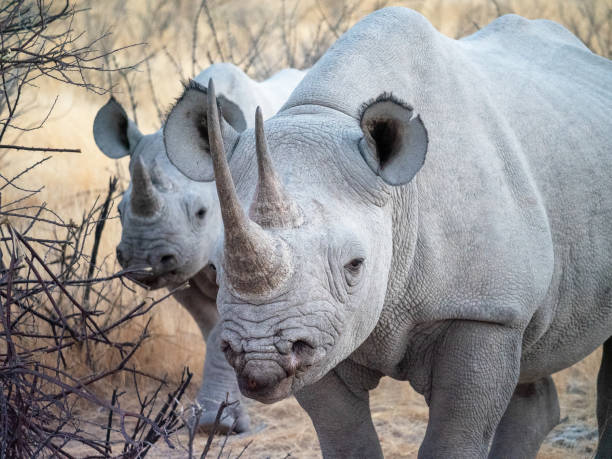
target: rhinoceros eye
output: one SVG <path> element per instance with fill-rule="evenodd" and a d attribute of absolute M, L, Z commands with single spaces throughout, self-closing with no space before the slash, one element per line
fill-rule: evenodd
<path fill-rule="evenodd" d="M 358 283 L 364 260 L 363 258 L 355 258 L 348 263 L 344 265 L 345 277 L 346 281 L 349 286 L 353 286 Z"/>
<path fill-rule="evenodd" d="M 199 211 L 196 212 L 196 216 L 198 219 L 202 219 L 205 217 L 206 213 L 206 209 L 203 207 L 197 210 Z"/>
<path fill-rule="evenodd" d="M 361 258 L 355 258 L 345 265 L 345 268 L 349 270 L 354 272 L 359 270 L 364 260 Z"/>

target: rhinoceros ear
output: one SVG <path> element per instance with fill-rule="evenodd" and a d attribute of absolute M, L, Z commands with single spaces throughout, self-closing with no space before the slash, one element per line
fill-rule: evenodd
<path fill-rule="evenodd" d="M 397 186 L 408 183 L 420 169 L 424 163 L 428 146 L 428 134 L 420 116 L 413 116 L 413 108 L 388 94 L 383 94 L 372 102 L 365 104 L 362 111 L 360 124 L 364 135 L 359 144 L 362 155 L 370 168 L 388 184 Z"/>
<path fill-rule="evenodd" d="M 246 119 L 242 110 L 240 106 L 228 99 L 222 95 L 218 95 L 217 98 L 223 118 L 238 132 L 244 131 L 247 127 Z"/>
<path fill-rule="evenodd" d="M 200 181 L 214 181 L 214 175 L 208 137 L 207 109 L 208 103 L 207 89 L 194 81 L 190 81 L 183 94 L 171 110 L 163 129 L 165 147 L 169 159 L 176 168 L 191 180 Z M 231 157 L 233 146 L 239 136 L 238 132 L 227 122 L 223 116 L 219 116 L 222 136 L 228 161 Z M 222 110 L 218 107 L 220 115 Z"/>
<path fill-rule="evenodd" d="M 123 157 L 133 152 L 134 148 L 143 135 L 133 121 L 129 119 L 123 107 L 112 96 L 109 100 L 98 112 L 95 118 L 93 128 L 93 133 L 96 144 L 105 155 L 111 158 L 116 159 Z"/>

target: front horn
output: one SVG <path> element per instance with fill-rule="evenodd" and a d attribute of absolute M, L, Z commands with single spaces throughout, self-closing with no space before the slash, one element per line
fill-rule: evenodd
<path fill-rule="evenodd" d="M 258 297 L 270 295 L 282 287 L 293 271 L 289 249 L 282 240 L 271 235 L 255 222 L 249 219 L 239 202 L 226 158 L 219 119 L 219 112 L 212 78 L 208 86 L 208 102 L 207 106 L 208 134 L 216 185 L 224 226 L 224 266 L 225 274 L 232 290 L 240 297 Z"/>

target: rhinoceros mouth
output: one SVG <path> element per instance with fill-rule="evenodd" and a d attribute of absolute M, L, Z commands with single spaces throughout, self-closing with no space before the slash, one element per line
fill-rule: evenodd
<path fill-rule="evenodd" d="M 288 397 L 292 394 L 293 390 L 292 389 L 295 376 L 291 375 L 279 381 L 276 385 L 265 390 L 253 390 L 249 388 L 249 382 L 244 378 L 238 377 L 239 387 L 243 395 L 247 397 L 255 400 L 261 403 L 270 404 L 275 403 Z"/>
<path fill-rule="evenodd" d="M 157 275 L 129 272 L 124 276 L 132 282 L 140 286 L 149 290 L 152 290 L 163 287 L 159 284 L 160 279 Z"/>
<path fill-rule="evenodd" d="M 296 375 L 288 374 L 273 382 L 262 387 L 249 376 L 242 374 L 237 376 L 239 389 L 245 397 L 251 398 L 259 402 L 268 404 L 275 403 L 288 397 L 293 393 L 293 387 Z"/>
<path fill-rule="evenodd" d="M 180 285 L 188 280 L 177 270 L 174 270 L 162 273 L 155 273 L 151 270 L 131 270 L 125 274 L 126 278 L 140 286 L 149 290 L 155 290 L 163 288 L 172 288 Z"/>

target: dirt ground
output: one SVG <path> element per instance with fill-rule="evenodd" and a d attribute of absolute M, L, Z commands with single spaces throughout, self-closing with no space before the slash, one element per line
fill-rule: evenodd
<path fill-rule="evenodd" d="M 315 432 L 309 419 L 295 399 L 291 398 L 272 405 L 265 405 L 252 401 L 246 401 L 252 421 L 252 431 L 248 434 L 215 437 L 208 457 L 222 457 L 235 458 L 241 453 L 243 458 L 321 458 Z M 561 422 L 548 436 L 538 456 L 541 459 L 573 459 L 593 457 L 597 441 L 597 433 L 595 415 L 595 376 L 601 353 L 597 351 L 582 362 L 554 376 L 558 388 L 561 407 Z M 428 416 L 428 409 L 421 396 L 412 390 L 408 383 L 384 378 L 378 388 L 372 392 L 371 403 L 374 423 L 386 458 L 415 458 L 421 441 L 425 433 Z M 183 430 L 172 437 L 173 449 L 160 439 L 146 457 L 155 458 L 180 458 L 188 456 L 188 433 Z M 200 457 L 208 436 L 202 433 L 196 435 L 193 445 L 194 457 Z M 100 411 L 89 419 L 103 425 L 107 414 Z M 187 395 L 193 398 L 200 380 L 196 377 Z M 125 399 L 125 406 L 129 406 L 130 401 Z"/>

